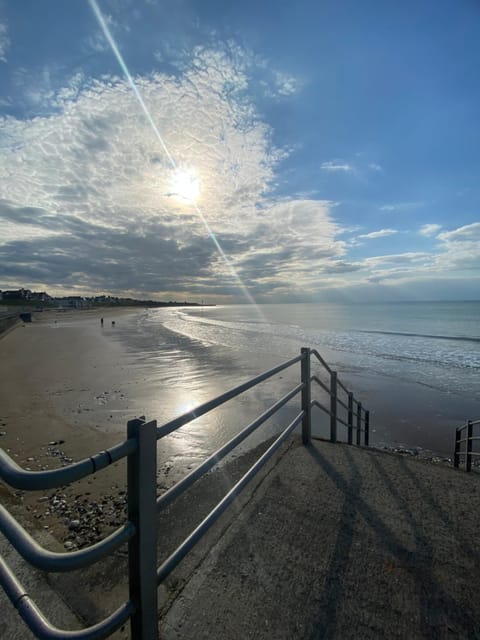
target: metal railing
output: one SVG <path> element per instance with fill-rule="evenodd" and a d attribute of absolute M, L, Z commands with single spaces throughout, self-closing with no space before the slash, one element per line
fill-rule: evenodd
<path fill-rule="evenodd" d="M 364 446 L 369 446 L 370 419 L 369 411 L 364 409 L 362 405 L 338 378 L 337 372 L 333 371 L 315 348 L 310 352 L 315 356 L 329 376 L 327 384 L 314 374 L 310 379 L 323 389 L 329 397 L 329 408 L 315 400 L 311 404 L 320 409 L 330 417 L 330 442 L 338 442 L 338 426 L 347 428 L 347 444 L 353 444 L 355 433 L 355 443 L 360 446 L 363 433 Z"/>
<path fill-rule="evenodd" d="M 130 620 L 132 640 L 152 640 L 157 638 L 157 588 L 207 531 L 293 431 L 301 422 L 303 443 L 308 444 L 311 438 L 311 408 L 318 407 L 330 415 L 330 440 L 337 442 L 337 423 L 346 426 L 348 443 L 353 444 L 353 432 L 356 431 L 356 444 L 360 444 L 361 433 L 364 433 L 364 443 L 368 446 L 369 414 L 340 381 L 316 350 L 302 347 L 301 354 L 279 365 L 158 427 L 156 421 L 146 422 L 144 417 L 129 421 L 127 427 L 127 441 L 61 469 L 35 472 L 23 470 L 0 448 L 0 479 L 17 489 L 28 490 L 51 489 L 69 484 L 103 469 L 127 456 L 127 522 L 102 541 L 83 549 L 66 553 L 55 553 L 42 548 L 4 507 L 0 506 L 0 531 L 27 562 L 44 571 L 59 572 L 88 567 L 128 542 L 129 600 L 101 622 L 84 629 L 72 631 L 57 629 L 49 623 L 4 560 L 0 556 L 0 584 L 34 635 L 44 640 L 57 639 L 93 640 L 107 637 Z M 301 382 L 293 388 L 174 486 L 157 498 L 156 491 L 157 440 L 163 437 L 299 362 Z M 157 567 L 157 514 L 195 482 L 298 394 L 301 394 L 300 410 L 254 464 L 168 558 Z M 317 382 L 330 397 L 330 410 L 311 398 L 311 381 Z M 330 384 L 326 385 L 319 376 L 311 374 L 311 355 L 316 356 L 316 363 L 330 376 Z M 346 413 L 346 420 L 341 419 L 339 407 Z M 342 400 L 339 389 L 346 394 L 347 403 Z"/>
<path fill-rule="evenodd" d="M 480 428 L 475 430 L 478 435 L 474 435 L 474 427 L 479 427 L 480 423 L 480 420 L 474 421 L 468 420 L 463 426 L 456 428 L 455 436 L 454 455 L 453 459 L 455 468 L 458 468 L 460 464 L 460 457 L 464 458 L 465 471 L 469 473 L 472 469 L 472 462 L 474 457 L 480 457 L 480 451 L 473 451 L 473 445 L 474 441 L 480 440 Z"/>

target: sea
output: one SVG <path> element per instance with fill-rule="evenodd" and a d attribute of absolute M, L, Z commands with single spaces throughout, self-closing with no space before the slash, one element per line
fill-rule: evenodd
<path fill-rule="evenodd" d="M 451 457 L 455 429 L 467 420 L 480 418 L 480 301 L 465 302 L 402 302 L 383 304 L 340 304 L 326 303 L 306 304 L 228 305 L 147 309 L 127 317 L 109 333 L 111 338 L 122 343 L 132 367 L 139 367 L 150 384 L 150 398 L 145 398 L 146 412 L 160 424 L 188 411 L 257 375 L 299 354 L 302 347 L 314 348 L 337 374 L 340 381 L 370 412 L 371 444 L 381 447 L 403 447 Z M 209 414 L 202 416 L 173 435 L 183 455 L 195 459 L 213 451 L 300 382 L 300 364 L 296 365 Z M 299 412 L 300 398 L 295 398 L 244 446 L 252 446 L 282 429 Z M 319 437 L 329 437 L 329 417 L 316 406 L 312 412 L 313 432 Z M 312 372 L 329 385 L 329 373 L 312 357 Z M 320 386 L 312 384 L 312 397 L 328 408 L 328 399 Z M 346 430 L 339 426 L 338 438 L 346 440 Z"/>

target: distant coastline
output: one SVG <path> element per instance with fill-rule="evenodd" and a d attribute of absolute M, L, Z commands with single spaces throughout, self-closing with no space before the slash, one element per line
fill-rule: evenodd
<path fill-rule="evenodd" d="M 142 307 L 146 308 L 169 307 L 193 307 L 216 306 L 213 304 L 201 302 L 169 300 L 165 301 L 137 299 L 128 297 L 121 297 L 108 295 L 86 296 L 73 295 L 60 297 L 51 295 L 44 291 L 38 292 L 22 288 L 0 291 L 0 312 L 6 308 L 14 312 L 19 310 L 40 311 L 47 309 L 92 309 L 106 307 Z"/>

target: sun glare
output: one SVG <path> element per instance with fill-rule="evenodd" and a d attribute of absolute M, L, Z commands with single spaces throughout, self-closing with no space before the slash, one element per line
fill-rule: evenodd
<path fill-rule="evenodd" d="M 171 180 L 171 194 L 183 200 L 187 200 L 195 203 L 199 196 L 200 191 L 198 178 L 193 170 L 187 169 L 182 169 L 178 168 L 173 172 Z"/>

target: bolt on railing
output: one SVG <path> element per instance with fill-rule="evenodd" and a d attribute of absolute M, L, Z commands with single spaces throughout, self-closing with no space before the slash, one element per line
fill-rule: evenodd
<path fill-rule="evenodd" d="M 90 457 L 58 470 L 33 472 L 22 469 L 0 448 L 0 479 L 13 487 L 26 490 L 48 489 L 66 485 L 92 474 L 127 456 L 127 501 L 128 521 L 104 540 L 86 548 L 69 553 L 54 553 L 44 549 L 29 535 L 4 507 L 0 506 L 0 530 L 21 555 L 34 566 L 46 571 L 68 571 L 88 566 L 111 553 L 121 545 L 128 543 L 129 600 L 101 622 L 87 628 L 75 631 L 59 630 L 49 623 L 8 566 L 0 556 L 0 584 L 34 635 L 45 640 L 61 639 L 94 640 L 108 637 L 130 619 L 132 640 L 154 640 L 157 636 L 157 585 L 161 583 L 201 538 L 283 443 L 298 425 L 302 423 L 302 442 L 307 445 L 311 439 L 311 410 L 314 405 L 330 414 L 331 440 L 337 442 L 337 422 L 348 428 L 348 443 L 352 445 L 354 428 L 357 434 L 356 442 L 360 445 L 360 433 L 364 432 L 364 443 L 368 446 L 369 414 L 339 380 L 315 349 L 302 348 L 301 354 L 228 391 L 159 427 L 155 421 L 146 422 L 144 417 L 128 421 L 126 441 Z M 161 438 L 299 362 L 301 367 L 300 374 L 301 382 L 175 485 L 161 496 L 156 496 L 156 442 Z M 168 505 L 299 393 L 301 397 L 300 411 L 254 464 L 174 552 L 157 567 L 157 513 Z M 330 396 L 330 410 L 311 398 L 311 380 L 318 383 Z M 311 353 L 315 356 L 330 376 L 330 387 L 311 372 Z M 338 414 L 338 404 L 348 411 L 348 422 L 342 420 Z M 348 405 L 338 397 L 338 387 L 348 394 Z"/>

